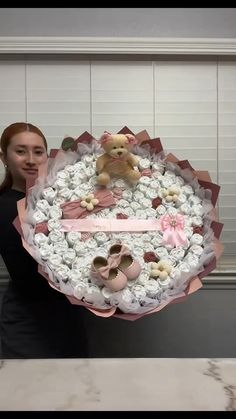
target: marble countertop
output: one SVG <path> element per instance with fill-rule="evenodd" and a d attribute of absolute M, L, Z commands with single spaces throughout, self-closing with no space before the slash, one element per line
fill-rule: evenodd
<path fill-rule="evenodd" d="M 104 411 L 108 410 L 117 411 L 121 410 L 132 411 L 236 411 L 236 359 L 197 359 L 149 358 L 128 358 L 108 359 L 75 359 L 31 360 L 2 360 L 0 366 L 0 411 L 38 411 L 42 410 L 51 411 Z"/>

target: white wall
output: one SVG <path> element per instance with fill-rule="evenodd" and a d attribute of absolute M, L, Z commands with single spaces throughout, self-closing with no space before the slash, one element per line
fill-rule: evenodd
<path fill-rule="evenodd" d="M 232 38 L 236 37 L 236 8 L 34 8 L 0 8 L 0 36 L 83 36 L 87 37 L 92 36 L 103 37 L 195 37 Z"/>

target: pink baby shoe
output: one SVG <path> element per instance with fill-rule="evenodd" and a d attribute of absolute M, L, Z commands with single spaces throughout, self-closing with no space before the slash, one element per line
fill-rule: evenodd
<path fill-rule="evenodd" d="M 120 263 L 118 267 L 119 270 L 124 273 L 128 280 L 133 280 L 137 278 L 141 272 L 141 267 L 138 261 L 133 259 L 134 258 L 130 255 L 123 255 L 121 258 Z"/>
<path fill-rule="evenodd" d="M 113 260 L 108 260 L 103 257 L 97 256 L 93 261 L 91 269 L 91 274 L 96 277 L 100 279 L 106 287 L 113 291 L 118 291 L 122 289 L 126 286 L 127 282 L 127 278 L 124 273 L 117 269 L 116 264 Z"/>
<path fill-rule="evenodd" d="M 136 279 L 139 275 L 141 271 L 141 267 L 138 261 L 134 260 L 128 247 L 124 245 L 118 244 L 114 244 L 109 250 L 109 256 L 108 260 L 113 262 L 117 264 L 118 269 L 124 273 L 127 277 L 127 279 L 132 280 Z"/>
<path fill-rule="evenodd" d="M 108 260 L 113 262 L 116 267 L 120 264 L 121 258 L 124 255 L 130 255 L 130 251 L 128 247 L 124 245 L 117 243 L 110 247 L 108 256 Z"/>

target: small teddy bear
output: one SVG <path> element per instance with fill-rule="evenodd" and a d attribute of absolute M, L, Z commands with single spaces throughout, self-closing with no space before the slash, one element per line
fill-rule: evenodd
<path fill-rule="evenodd" d="M 138 160 L 135 155 L 130 152 L 134 144 L 136 144 L 136 140 L 134 136 L 130 134 L 111 134 L 105 131 L 100 140 L 102 146 L 105 152 L 105 153 L 98 157 L 96 164 L 97 174 L 98 172 L 97 182 L 99 185 L 106 186 L 108 185 L 113 177 L 118 177 L 122 178 L 126 180 L 132 184 L 136 184 L 141 176 L 140 172 L 134 168 L 138 164 Z"/>

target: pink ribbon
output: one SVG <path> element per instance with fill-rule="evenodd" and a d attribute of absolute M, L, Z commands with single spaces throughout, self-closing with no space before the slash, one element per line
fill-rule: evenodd
<path fill-rule="evenodd" d="M 98 199 L 99 203 L 96 205 L 92 211 L 88 211 L 87 209 L 80 206 L 81 199 L 80 201 L 80 199 L 62 204 L 61 206 L 63 213 L 63 218 L 66 219 L 73 219 L 84 218 L 93 213 L 96 213 L 100 211 L 105 208 L 111 207 L 116 205 L 116 201 L 113 196 L 112 192 L 105 188 L 94 192 L 94 197 Z"/>
<path fill-rule="evenodd" d="M 184 221 L 184 216 L 181 214 L 177 214 L 176 216 L 164 215 L 160 220 L 161 228 L 164 233 L 163 236 L 163 244 L 165 245 L 169 245 L 173 247 L 175 247 L 182 246 L 187 244 L 187 239 L 186 235 L 184 231 L 185 222 Z"/>
<path fill-rule="evenodd" d="M 66 219 L 60 220 L 61 226 L 61 230 L 67 232 L 71 231 L 90 232 L 100 232 L 98 231 L 107 232 L 135 231 L 155 231 L 160 229 L 160 222 L 156 219 L 150 219 L 146 220 L 136 219 L 90 219 L 86 218 L 84 219 L 79 219 L 75 220 L 71 219 Z"/>

